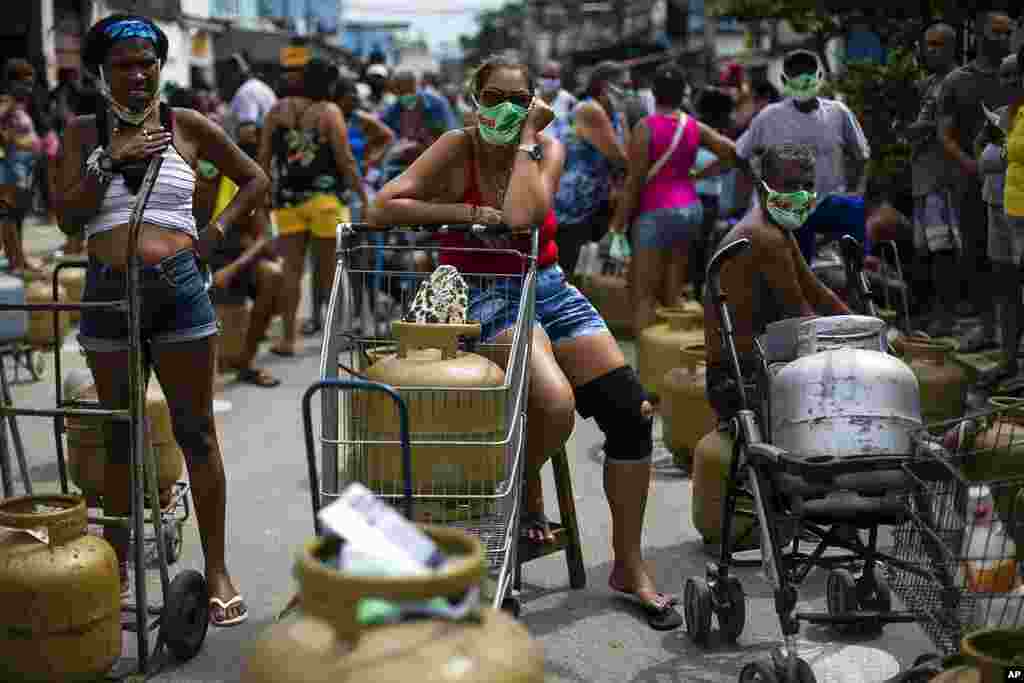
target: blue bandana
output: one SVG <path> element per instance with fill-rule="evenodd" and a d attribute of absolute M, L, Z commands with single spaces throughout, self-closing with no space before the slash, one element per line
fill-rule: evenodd
<path fill-rule="evenodd" d="M 114 22 L 104 28 L 104 32 L 111 41 L 116 41 L 137 38 L 145 39 L 157 45 L 159 41 L 157 34 L 152 25 L 148 22 L 137 19 L 125 19 L 125 20 Z"/>

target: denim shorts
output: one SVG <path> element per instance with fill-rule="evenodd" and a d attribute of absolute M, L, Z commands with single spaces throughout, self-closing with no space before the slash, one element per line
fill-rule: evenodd
<path fill-rule="evenodd" d="M 155 265 L 143 267 L 140 273 L 141 314 L 140 319 L 142 341 L 152 344 L 172 343 L 196 340 L 218 334 L 219 324 L 208 293 L 208 285 L 200 269 L 195 251 L 187 249 L 164 259 Z M 129 350 L 130 327 L 127 311 L 109 310 L 84 310 L 81 318 L 79 343 L 87 351 L 104 352 Z M 126 273 L 90 258 L 83 297 L 83 302 L 99 302 L 123 300 L 127 298 Z"/>
<path fill-rule="evenodd" d="M 610 331 L 602 317 L 590 302 L 578 289 L 567 282 L 562 268 L 556 264 L 538 270 L 536 281 L 536 323 L 541 326 L 552 343 Z M 518 316 L 522 294 L 522 277 L 518 276 L 500 277 L 493 287 L 483 288 L 471 287 L 467 318 L 471 321 L 479 321 L 482 326 L 482 340 L 486 342 L 492 341 L 503 332 L 514 326 Z"/>
<path fill-rule="evenodd" d="M 642 213 L 635 220 L 632 227 L 634 244 L 639 249 L 660 249 L 683 245 L 699 234 L 703 224 L 703 204 L 698 201 L 686 206 L 679 207 L 656 209 Z"/>
<path fill-rule="evenodd" d="M 13 185 L 23 192 L 31 188 L 38 156 L 35 152 L 8 148 L 5 157 L 0 160 L 0 185 Z"/>

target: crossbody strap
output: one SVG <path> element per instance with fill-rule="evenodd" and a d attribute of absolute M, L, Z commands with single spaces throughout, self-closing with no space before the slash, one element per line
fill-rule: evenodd
<path fill-rule="evenodd" d="M 688 115 L 684 112 L 680 112 L 680 114 L 671 143 L 666 151 L 649 170 L 647 176 L 646 180 L 649 181 L 656 176 L 671 157 L 677 148 L 682 137 L 688 120 Z"/>

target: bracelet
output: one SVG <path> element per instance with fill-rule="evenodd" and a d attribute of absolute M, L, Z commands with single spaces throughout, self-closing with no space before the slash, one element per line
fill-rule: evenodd
<path fill-rule="evenodd" d="M 88 174 L 94 176 L 102 184 L 109 184 L 113 179 L 113 174 L 103 170 L 100 164 L 100 159 L 107 154 L 105 148 L 101 147 L 96 147 L 86 161 L 86 170 Z"/>

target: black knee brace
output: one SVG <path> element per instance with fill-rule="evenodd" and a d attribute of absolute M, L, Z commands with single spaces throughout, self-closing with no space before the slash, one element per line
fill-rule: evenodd
<path fill-rule="evenodd" d="M 593 417 L 606 437 L 604 448 L 607 463 L 636 463 L 650 461 L 653 449 L 653 417 L 644 414 L 643 403 L 649 399 L 631 366 L 622 366 L 575 389 L 576 407 L 581 416 L 585 418 Z"/>

